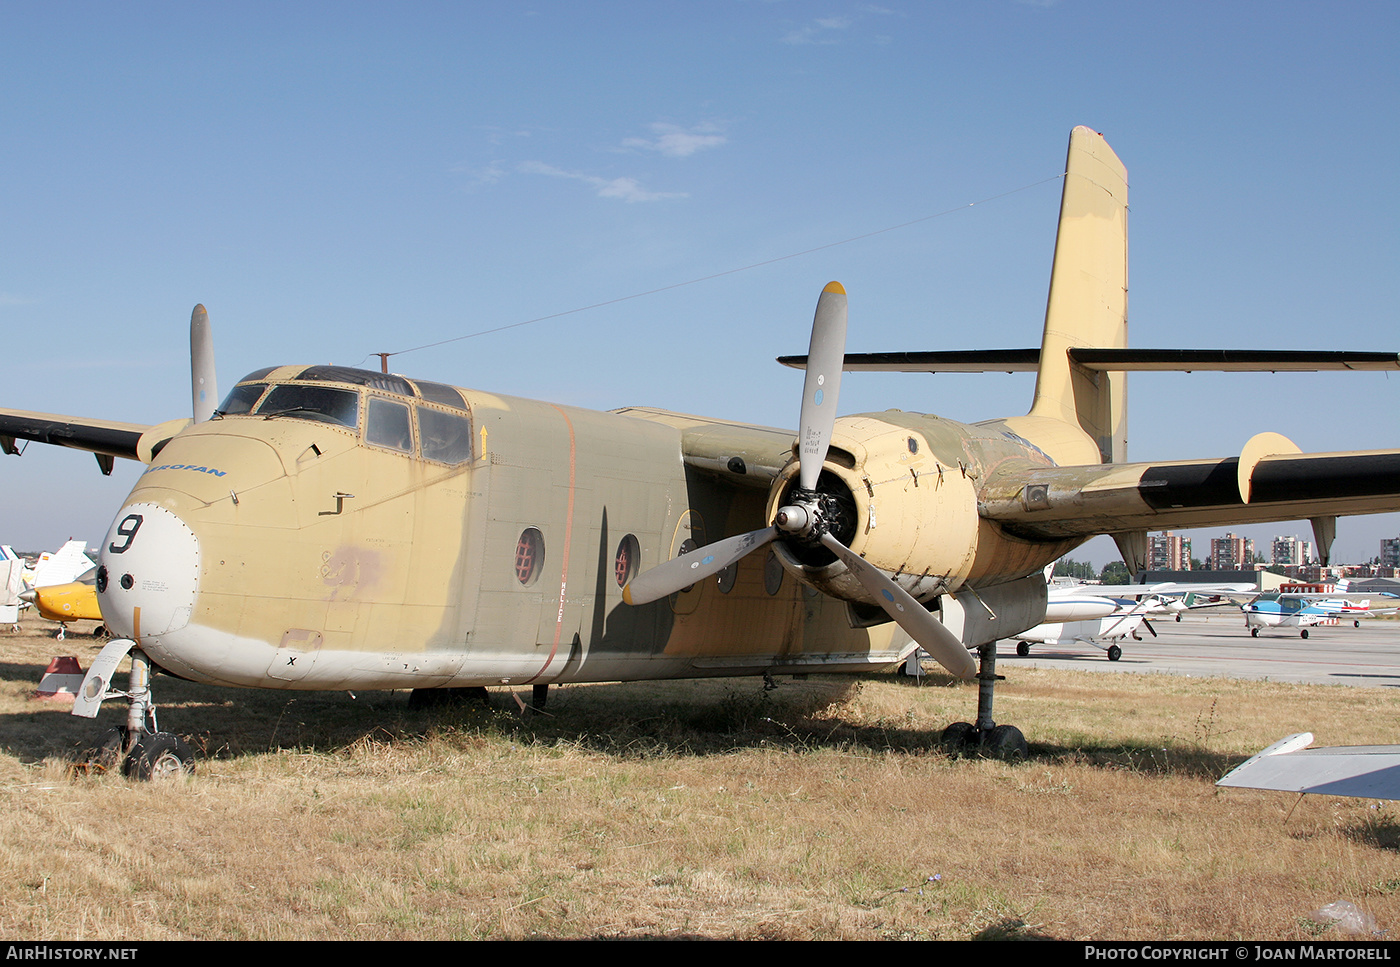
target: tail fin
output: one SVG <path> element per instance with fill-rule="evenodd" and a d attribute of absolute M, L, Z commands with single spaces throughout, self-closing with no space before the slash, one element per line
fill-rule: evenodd
<path fill-rule="evenodd" d="M 60 550 L 44 558 L 35 566 L 31 583 L 33 587 L 41 587 L 72 582 L 77 576 L 92 567 L 94 563 L 86 554 L 86 542 L 79 540 L 68 540 Z"/>
<path fill-rule="evenodd" d="M 1103 462 L 1126 460 L 1126 374 L 1121 372 L 1093 372 L 1074 365 L 1066 352 L 1072 348 L 1127 348 L 1127 170 L 1101 135 L 1082 125 L 1071 131 L 1055 252 L 1032 416 L 1055 418 L 1080 426 L 1098 445 Z"/>

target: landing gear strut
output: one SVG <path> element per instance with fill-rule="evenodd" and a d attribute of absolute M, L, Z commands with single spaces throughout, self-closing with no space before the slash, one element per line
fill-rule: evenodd
<path fill-rule="evenodd" d="M 942 744 L 953 750 L 979 750 L 984 753 L 1007 758 L 1024 758 L 1028 753 L 1028 745 L 1020 730 L 1010 725 L 995 725 L 992 716 L 995 682 L 1005 678 L 995 673 L 996 653 L 996 641 L 979 646 L 979 687 L 977 720 L 975 725 L 963 722 L 953 723 L 942 733 Z"/>

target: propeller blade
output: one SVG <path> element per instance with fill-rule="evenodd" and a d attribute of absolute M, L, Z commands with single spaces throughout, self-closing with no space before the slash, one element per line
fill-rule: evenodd
<path fill-rule="evenodd" d="M 208 420 L 219 403 L 216 378 L 212 335 L 205 307 L 201 304 L 195 307 L 192 313 L 190 328 L 191 374 L 192 386 L 193 422 L 198 423 Z"/>
<path fill-rule="evenodd" d="M 828 533 L 821 535 L 821 542 L 842 560 L 866 590 L 870 592 L 890 615 L 918 644 L 951 673 L 963 679 L 973 679 L 977 673 L 977 663 L 960 640 L 911 596 L 882 572 Z"/>
<path fill-rule="evenodd" d="M 819 299 L 815 313 L 805 375 L 799 433 L 800 486 L 807 491 L 815 489 L 826 455 L 834 427 L 845 349 L 848 311 L 848 302 L 845 290 L 839 282 L 831 281 L 824 289 Z"/>
<path fill-rule="evenodd" d="M 716 574 L 754 550 L 772 541 L 779 533 L 774 526 L 764 528 L 721 540 L 681 555 L 650 569 L 628 583 L 623 590 L 624 601 L 630 605 L 646 604 L 681 590 L 690 585 Z"/>

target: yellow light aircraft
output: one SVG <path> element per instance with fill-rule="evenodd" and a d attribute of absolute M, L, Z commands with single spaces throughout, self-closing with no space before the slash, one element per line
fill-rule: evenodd
<path fill-rule="evenodd" d="M 97 568 L 91 568 L 72 582 L 34 587 L 19 594 L 21 599 L 34 605 L 41 617 L 61 624 L 56 636 L 60 640 L 66 637 L 67 623 L 77 620 L 92 620 L 101 622 L 102 618 L 95 586 Z M 99 624 L 92 634 L 99 637 L 106 635 L 105 626 Z"/>
<path fill-rule="evenodd" d="M 148 463 L 102 543 L 97 596 L 114 640 L 92 664 L 74 713 L 91 716 L 109 693 L 127 697 L 126 763 L 137 776 L 186 768 L 190 753 L 175 736 L 157 731 L 148 683 L 151 665 L 195 681 L 234 686 L 300 689 L 431 689 L 532 684 L 538 704 L 550 683 L 864 670 L 896 663 L 920 645 L 958 677 L 982 679 L 977 722 L 951 725 L 946 737 L 1003 750 L 1025 749 L 1020 731 L 992 720 L 995 642 L 1034 627 L 1046 616 L 1045 566 L 1096 534 L 1113 533 L 1131 570 L 1143 567 L 1149 530 L 1312 517 L 1325 551 L 1338 515 L 1400 510 L 1400 450 L 1304 455 L 1277 433 L 1254 437 L 1238 458 L 1124 464 L 1127 369 L 1400 368 L 1397 354 L 1190 353 L 1127 349 L 1126 170 L 1100 134 L 1082 126 L 1072 131 L 1043 340 L 1039 350 L 845 357 L 846 291 L 831 282 L 819 298 L 808 357 L 786 361 L 806 367 L 799 431 L 795 432 L 642 408 L 597 412 L 338 366 L 271 366 L 242 378 L 215 412 L 212 350 L 203 306 L 192 316 L 193 418 L 151 427 L 0 410 L 0 443 L 12 452 L 15 437 L 92 450 L 106 470 L 115 456 Z M 845 368 L 1036 369 L 1035 397 L 1029 414 L 970 425 L 905 411 L 836 417 L 843 360 Z M 129 651 L 133 664 L 127 692 L 107 691 L 114 669 Z"/>

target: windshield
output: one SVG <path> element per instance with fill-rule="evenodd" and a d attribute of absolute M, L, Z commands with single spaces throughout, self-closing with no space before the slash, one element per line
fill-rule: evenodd
<path fill-rule="evenodd" d="M 267 383 L 259 383 L 236 386 L 225 399 L 218 409 L 214 411 L 214 416 L 237 415 L 249 413 L 267 387 Z"/>
<path fill-rule="evenodd" d="M 256 414 L 266 418 L 285 417 L 325 422 L 353 429 L 358 427 L 359 395 L 354 391 L 316 386 L 283 384 L 274 386 L 257 409 Z"/>

